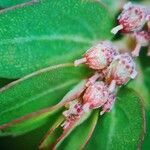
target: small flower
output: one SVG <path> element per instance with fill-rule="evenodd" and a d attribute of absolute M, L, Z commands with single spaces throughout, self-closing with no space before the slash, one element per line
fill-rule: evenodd
<path fill-rule="evenodd" d="M 76 119 L 80 118 L 80 117 L 83 113 L 82 105 L 79 101 L 75 100 L 73 102 L 72 100 L 69 104 L 69 109 L 63 112 L 63 114 L 65 117 L 66 118 L 64 123 L 61 125 L 63 128 L 64 129 L 68 128 L 70 124 L 74 122 Z"/>
<path fill-rule="evenodd" d="M 146 8 L 142 6 L 132 4 L 130 1 L 129 3 L 125 4 L 123 8 L 123 10 L 119 16 L 118 19 L 118 23 L 119 25 L 111 30 L 112 33 L 115 34 L 120 30 L 125 33 L 128 33 L 141 30 L 144 25 L 146 22 L 147 15 L 145 9 L 146 11 Z"/>
<path fill-rule="evenodd" d="M 69 102 L 69 109 L 63 112 L 63 114 L 66 118 L 67 117 L 71 115 L 80 115 L 81 112 L 82 114 L 82 106 L 80 102 L 76 100 Z"/>
<path fill-rule="evenodd" d="M 135 69 L 135 64 L 132 58 L 128 53 L 123 53 L 125 54 L 121 54 L 115 58 L 108 68 L 107 70 L 106 81 L 109 85 L 110 84 L 109 88 L 110 92 L 113 92 L 115 88 L 115 84 L 116 85 L 120 86 L 126 83 L 130 80 L 130 78 L 134 79 L 136 77 L 137 73 Z"/>
<path fill-rule="evenodd" d="M 134 37 L 135 37 L 137 43 L 135 48 L 133 52 L 132 51 L 132 56 L 139 56 L 139 53 L 142 46 L 148 46 L 150 41 L 150 32 L 146 31 L 141 31 L 134 33 Z"/>
<path fill-rule="evenodd" d="M 103 41 L 96 45 L 91 48 L 85 53 L 83 58 L 75 61 L 74 64 L 76 66 L 80 65 L 80 64 L 84 63 L 90 67 L 88 68 L 91 68 L 95 70 L 103 69 L 108 66 L 116 55 L 118 55 L 118 50 L 114 47 L 112 43 L 108 41 Z"/>
<path fill-rule="evenodd" d="M 95 82 L 92 86 L 91 84 L 86 90 L 83 96 L 83 110 L 86 112 L 90 110 L 88 109 L 94 109 L 99 108 L 105 104 L 109 99 L 111 93 L 110 93 L 106 84 L 103 83 L 105 82 L 99 81 Z"/>

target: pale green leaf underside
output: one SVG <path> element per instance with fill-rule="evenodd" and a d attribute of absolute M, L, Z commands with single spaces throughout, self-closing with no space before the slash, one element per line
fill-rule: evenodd
<path fill-rule="evenodd" d="M 0 34 L 0 77 L 17 78 L 23 76 L 41 68 L 56 64 L 72 61 L 82 56 L 80 55 L 96 42 L 102 39 L 110 39 L 112 36 L 110 32 L 113 25 L 113 22 L 111 16 L 106 8 L 99 2 L 89 2 L 78 0 L 42 0 L 39 2 L 35 3 L 32 5 L 22 7 L 12 10 L 5 11 L 0 14 L 0 27 L 1 25 Z"/>

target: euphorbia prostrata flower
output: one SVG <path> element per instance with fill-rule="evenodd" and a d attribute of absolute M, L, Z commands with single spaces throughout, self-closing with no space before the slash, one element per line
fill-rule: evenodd
<path fill-rule="evenodd" d="M 106 101 L 114 101 L 115 96 L 113 95 L 115 94 L 110 93 L 110 92 L 107 85 L 103 82 L 102 81 L 98 81 L 96 82 L 92 85 L 91 85 L 88 87 L 87 88 L 84 93 L 83 98 L 83 109 L 85 112 L 89 110 L 90 109 L 94 109 L 99 108 L 103 106 L 108 102 Z M 111 108 L 110 104 L 108 109 L 112 109 Z M 113 100 L 112 98 L 113 96 Z"/>
<path fill-rule="evenodd" d="M 95 70 L 103 69 L 108 66 L 116 55 L 118 55 L 118 51 L 113 45 L 110 41 L 103 41 L 89 49 L 84 55 L 82 59 L 77 60 L 74 62 L 75 66 L 77 66 L 83 63 L 84 63 L 90 67 L 88 68 L 91 68 Z"/>
<path fill-rule="evenodd" d="M 64 111 L 63 114 L 65 117 L 66 118 L 64 123 L 60 126 L 64 127 L 62 128 L 65 129 L 68 127 L 69 127 L 69 125 L 73 122 L 78 118 L 79 118 L 81 114 L 83 114 L 82 104 L 78 101 L 77 100 L 73 100 L 75 101 L 71 101 L 69 104 L 69 106 L 68 110 Z"/>
<path fill-rule="evenodd" d="M 116 85 L 120 86 L 127 83 L 131 78 L 134 79 L 136 77 L 137 73 L 136 68 L 135 70 L 135 65 L 134 61 L 131 56 L 127 53 L 126 53 L 118 55 L 116 58 L 115 58 L 107 69 L 107 73 L 105 78 L 107 83 L 110 84 L 110 91 L 114 91 Z"/>
<path fill-rule="evenodd" d="M 147 21 L 149 17 L 150 13 L 150 8 L 147 8 L 143 6 L 139 5 L 133 4 L 131 2 L 127 2 L 129 3 L 125 4 L 121 13 L 118 17 L 118 26 L 117 26 L 110 31 L 114 34 L 115 34 L 120 30 L 125 33 L 128 33 L 137 31 L 141 30 L 144 25 Z"/>
<path fill-rule="evenodd" d="M 73 100 L 69 103 L 69 107 L 65 107 L 68 109 L 64 111 L 63 114 L 65 118 L 65 122 L 61 125 L 63 128 L 64 129 L 68 128 L 71 124 L 81 117 L 82 114 L 85 113 L 89 112 L 90 110 L 100 108 L 102 107 L 102 110 L 101 115 L 106 112 L 110 111 L 115 100 L 115 95 L 109 91 L 108 85 L 101 81 L 97 81 L 92 85 L 88 86 L 83 92 L 77 99 Z"/>

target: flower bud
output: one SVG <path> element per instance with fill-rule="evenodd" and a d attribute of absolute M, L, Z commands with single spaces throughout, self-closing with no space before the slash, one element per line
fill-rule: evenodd
<path fill-rule="evenodd" d="M 138 5 L 135 5 L 130 2 L 126 4 L 125 4 L 123 8 L 123 10 L 119 16 L 118 19 L 118 23 L 119 25 L 111 30 L 112 33 L 115 34 L 120 30 L 125 33 L 128 33 L 141 30 L 144 25 L 146 22 L 147 15 L 145 9 L 146 11 L 146 8 L 142 6 Z"/>
<path fill-rule="evenodd" d="M 130 78 L 134 79 L 137 74 L 136 70 L 135 69 L 135 64 L 132 58 L 128 53 L 123 53 L 125 54 L 121 54 L 115 58 L 108 68 L 107 70 L 106 81 L 111 87 L 112 85 L 111 89 L 110 91 L 114 91 L 112 89 L 113 89 L 112 87 L 115 87 L 115 84 L 119 86 L 124 84 L 128 82 L 130 79 Z"/>
<path fill-rule="evenodd" d="M 107 41 L 103 41 L 96 45 L 91 48 L 85 53 L 83 58 L 75 61 L 74 64 L 75 66 L 79 66 L 77 65 L 84 63 L 90 67 L 88 68 L 91 68 L 95 70 L 103 69 L 109 65 L 112 61 L 115 56 L 118 55 L 118 52 L 116 48 L 115 48 L 111 42 Z"/>
<path fill-rule="evenodd" d="M 110 92 L 109 94 L 108 87 L 103 83 L 105 82 L 96 81 L 98 82 L 96 82 L 92 85 L 91 85 L 88 87 L 87 88 L 83 96 L 83 109 L 84 111 L 88 111 L 89 109 L 93 109 L 98 108 L 105 104 L 107 102 Z"/>
<path fill-rule="evenodd" d="M 71 115 L 80 115 L 81 112 L 82 114 L 82 106 L 78 101 L 74 100 L 75 101 L 71 101 L 69 104 L 69 109 L 63 112 L 63 114 L 66 118 L 67 117 Z"/>
<path fill-rule="evenodd" d="M 63 114 L 65 117 L 65 122 L 61 125 L 63 128 L 64 129 L 68 128 L 70 124 L 71 124 L 77 119 L 81 117 L 79 116 L 81 116 L 83 112 L 82 105 L 79 101 L 73 100 L 75 101 L 71 101 L 69 104 L 69 109 L 63 112 Z"/>

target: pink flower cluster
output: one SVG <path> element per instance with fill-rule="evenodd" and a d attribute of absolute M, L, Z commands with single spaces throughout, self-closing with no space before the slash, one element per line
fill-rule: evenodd
<path fill-rule="evenodd" d="M 62 125 L 64 129 L 68 128 L 71 124 L 81 117 L 85 112 L 89 112 L 90 110 L 100 108 L 101 110 L 100 115 L 105 114 L 103 113 L 108 112 L 111 110 L 116 98 L 117 87 L 124 85 L 131 79 L 135 78 L 137 74 L 134 61 L 132 56 L 137 56 L 138 56 L 141 46 L 146 46 L 149 44 L 150 36 L 150 8 L 148 8 L 130 3 L 124 5 L 122 13 L 118 16 L 118 26 L 112 29 L 112 33 L 116 34 L 120 30 L 124 33 L 132 34 L 136 38 L 137 44 L 134 51 L 133 51 L 131 56 L 129 53 L 119 53 L 118 49 L 114 45 L 111 41 L 102 41 L 90 48 L 83 56 L 83 58 L 74 61 L 74 66 L 78 66 L 81 64 L 85 64 L 90 68 L 95 71 L 95 74 L 87 80 L 83 88 L 76 91 L 76 97 L 73 96 L 72 99 L 67 107 L 67 110 L 63 112 L 64 118 L 65 116 L 65 121 Z M 146 24 L 147 26 L 146 30 L 143 29 Z"/>
<path fill-rule="evenodd" d="M 74 62 L 74 65 L 77 66 L 84 63 L 85 64 L 90 68 L 94 70 L 95 74 L 87 80 L 83 92 L 79 95 L 78 96 L 76 101 L 71 101 L 67 111 L 66 111 L 62 114 L 65 116 L 66 120 L 63 124 L 64 129 L 68 127 L 72 122 L 81 117 L 81 116 L 84 112 L 88 112 L 93 109 L 101 108 L 101 115 L 105 113 L 110 111 L 115 101 L 116 97 L 116 87 L 127 83 L 131 78 L 134 79 L 137 73 L 135 69 L 135 64 L 132 58 L 128 53 L 120 54 L 117 49 L 113 44 L 112 42 L 108 41 L 103 41 L 89 49 L 84 55 L 83 58 L 79 59 Z"/>

